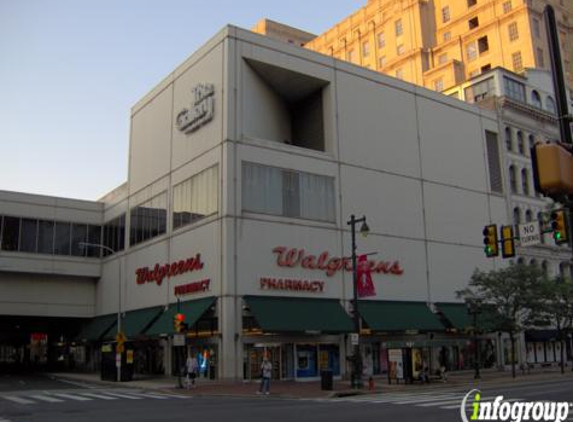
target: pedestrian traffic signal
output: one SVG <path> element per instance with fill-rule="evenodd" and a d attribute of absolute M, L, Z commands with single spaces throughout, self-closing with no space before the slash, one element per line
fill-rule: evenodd
<path fill-rule="evenodd" d="M 185 315 L 181 313 L 177 313 L 174 317 L 174 328 L 176 333 L 181 333 L 185 330 L 186 324 L 184 323 L 185 317 Z"/>
<path fill-rule="evenodd" d="M 502 226 L 500 232 L 501 230 L 502 258 L 511 258 L 515 256 L 515 249 L 514 234 L 513 227 L 510 225 L 506 226 Z"/>
<path fill-rule="evenodd" d="M 485 246 L 484 250 L 487 257 L 495 257 L 499 255 L 498 239 L 497 232 L 497 225 L 493 224 L 485 227 L 483 231 L 484 239 L 483 241 Z"/>
<path fill-rule="evenodd" d="M 567 216 L 564 209 L 559 209 L 561 210 L 556 210 L 551 213 L 551 223 L 553 232 L 553 236 L 556 244 L 562 244 L 568 242 L 568 233 Z"/>

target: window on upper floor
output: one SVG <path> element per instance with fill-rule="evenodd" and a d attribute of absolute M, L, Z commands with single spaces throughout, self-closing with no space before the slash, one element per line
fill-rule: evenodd
<path fill-rule="evenodd" d="M 352 49 L 347 52 L 347 61 L 353 63 L 354 63 L 355 57 L 355 53 L 353 49 Z"/>
<path fill-rule="evenodd" d="M 445 64 L 448 60 L 448 55 L 447 53 L 443 53 L 438 56 L 438 64 Z"/>
<path fill-rule="evenodd" d="M 400 36 L 403 35 L 403 24 L 402 19 L 398 19 L 400 20 L 395 21 L 395 34 L 396 36 Z"/>
<path fill-rule="evenodd" d="M 521 216 L 522 216 L 521 210 L 519 207 L 515 207 L 513 210 L 513 218 L 514 224 L 521 224 L 522 220 Z"/>
<path fill-rule="evenodd" d="M 218 212 L 218 166 L 216 165 L 205 170 L 174 186 L 173 191 L 173 220 L 172 224 L 174 229 L 188 225 L 214 214 Z"/>
<path fill-rule="evenodd" d="M 362 53 L 363 57 L 368 57 L 370 53 L 370 48 L 369 43 L 368 41 L 364 41 L 362 45 Z"/>
<path fill-rule="evenodd" d="M 450 10 L 449 6 L 446 6 L 442 8 L 442 22 L 445 23 L 449 21 L 450 21 Z"/>
<path fill-rule="evenodd" d="M 130 213 L 130 245 L 135 245 L 151 239 L 166 233 L 167 219 L 167 193 L 165 192 L 131 208 Z"/>
<path fill-rule="evenodd" d="M 530 195 L 529 173 L 527 169 L 522 169 L 521 173 L 522 181 L 522 191 L 523 195 L 527 196 Z M 532 220 L 527 220 L 530 221 Z"/>
<path fill-rule="evenodd" d="M 401 44 L 397 46 L 397 55 L 401 55 L 405 53 L 405 49 L 403 44 Z"/>
<path fill-rule="evenodd" d="M 105 223 L 103 227 L 103 245 L 114 251 L 121 251 L 125 249 L 126 221 L 126 215 L 123 214 Z M 107 256 L 112 253 L 106 249 L 102 250 L 103 256 Z"/>
<path fill-rule="evenodd" d="M 444 87 L 444 83 L 443 78 L 439 78 L 434 81 L 434 90 L 438 92 L 439 92 L 443 91 Z"/>
<path fill-rule="evenodd" d="M 277 168 L 249 162 L 242 162 L 242 211 L 330 222 L 335 222 L 335 203 L 334 178 L 320 175 Z"/>
<path fill-rule="evenodd" d="M 549 95 L 546 99 L 546 110 L 555 115 L 557 112 L 556 104 L 554 99 L 550 96 Z"/>
<path fill-rule="evenodd" d="M 517 138 L 518 152 L 521 154 L 525 154 L 525 149 L 524 136 L 522 131 L 520 129 L 517 133 Z"/>
<path fill-rule="evenodd" d="M 0 249 L 6 251 L 84 257 L 100 257 L 100 248 L 86 248 L 83 243 L 101 244 L 101 226 L 82 223 L 57 221 L 9 216 L 0 216 Z"/>
<path fill-rule="evenodd" d="M 488 37 L 486 36 L 484 36 L 478 39 L 478 50 L 480 54 L 482 54 L 488 51 L 489 49 Z"/>
<path fill-rule="evenodd" d="M 528 209 L 525 214 L 525 222 L 532 222 L 533 220 L 533 215 L 531 210 L 529 209 Z"/>
<path fill-rule="evenodd" d="M 510 127 L 506 127 L 505 130 L 505 136 L 506 148 L 508 151 L 512 151 L 513 150 L 513 146 L 512 131 Z"/>
<path fill-rule="evenodd" d="M 512 1 L 510 0 L 508 0 L 504 2 L 503 1 L 502 8 L 504 14 L 509 13 L 512 9 Z"/>
<path fill-rule="evenodd" d="M 470 19 L 469 18 L 468 24 L 469 30 L 475 29 L 475 28 L 479 27 L 479 19 L 477 16 Z"/>
<path fill-rule="evenodd" d="M 516 193 L 518 192 L 517 177 L 517 171 L 515 166 L 511 165 L 509 168 L 509 173 L 510 185 L 511 193 L 517 194 Z"/>
<path fill-rule="evenodd" d="M 495 90 L 494 78 L 489 78 L 482 81 L 476 83 L 464 89 L 465 98 L 468 103 L 474 103 L 480 101 L 489 96 L 494 94 Z"/>
<path fill-rule="evenodd" d="M 378 35 L 378 47 L 380 48 L 384 48 L 386 44 L 385 34 L 384 32 L 380 32 Z"/>
<path fill-rule="evenodd" d="M 535 107 L 541 109 L 542 107 L 541 97 L 537 90 L 532 90 L 531 95 L 531 104 Z"/>
<path fill-rule="evenodd" d="M 517 22 L 513 22 L 508 25 L 508 36 L 510 41 L 514 41 L 519 39 L 519 35 Z"/>
<path fill-rule="evenodd" d="M 525 86 L 524 84 L 516 81 L 508 77 L 504 76 L 503 81 L 504 79 L 504 91 L 507 96 L 515 100 L 520 101 L 526 103 Z"/>
<path fill-rule="evenodd" d="M 379 67 L 382 68 L 386 65 L 386 56 L 381 56 L 379 59 Z"/>
<path fill-rule="evenodd" d="M 485 131 L 486 139 L 486 145 L 490 183 L 490 188 L 492 192 L 503 193 L 503 185 L 502 178 L 501 163 L 499 154 L 498 139 L 497 133 L 489 131 Z"/>
<path fill-rule="evenodd" d="M 449 31 L 445 32 L 444 31 L 443 37 L 443 41 L 446 42 L 451 40 L 451 32 Z"/>
<path fill-rule="evenodd" d="M 491 70 L 491 64 L 489 64 L 482 66 L 480 69 L 481 73 L 485 73 Z"/>
<path fill-rule="evenodd" d="M 466 47 L 466 55 L 467 59 L 469 62 L 474 61 L 477 57 L 477 51 L 475 42 L 470 42 Z"/>
<path fill-rule="evenodd" d="M 471 7 L 477 4 L 477 0 L 467 0 L 467 3 L 468 7 Z"/>
<path fill-rule="evenodd" d="M 529 142 L 528 146 L 530 151 L 534 146 L 535 144 L 535 136 L 532 134 L 530 134 L 528 138 Z"/>
<path fill-rule="evenodd" d="M 403 73 L 403 69 L 401 68 L 397 69 L 396 68 L 395 74 L 396 78 L 403 80 L 404 76 Z"/>
<path fill-rule="evenodd" d="M 521 51 L 520 53 L 519 51 L 512 54 L 512 59 L 513 71 L 517 73 L 519 73 L 523 71 L 523 65 Z"/>

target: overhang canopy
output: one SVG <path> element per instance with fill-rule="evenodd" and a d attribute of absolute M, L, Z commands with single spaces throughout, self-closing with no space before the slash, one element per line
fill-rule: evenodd
<path fill-rule="evenodd" d="M 364 320 L 373 331 L 442 331 L 446 328 L 441 323 L 439 319 L 428 307 L 426 303 L 420 302 L 374 301 L 359 301 L 359 312 Z"/>
<path fill-rule="evenodd" d="M 99 341 L 111 330 L 112 326 L 117 325 L 117 314 L 111 314 L 96 317 L 92 319 L 83 326 L 80 332 L 76 337 L 79 341 Z"/>
<path fill-rule="evenodd" d="M 352 321 L 337 299 L 292 298 L 288 297 L 278 297 L 246 296 L 245 299 L 260 327 L 267 332 L 310 332 L 333 333 L 343 333 L 352 332 L 354 328 Z"/>
<path fill-rule="evenodd" d="M 436 305 L 439 311 L 441 311 L 446 319 L 451 323 L 454 328 L 461 330 L 470 329 L 474 327 L 474 319 L 473 315 L 468 313 L 468 306 L 464 303 L 437 303 Z M 496 324 L 496 315 L 494 309 L 490 306 L 484 305 L 476 316 L 476 323 L 478 330 L 487 331 L 491 331 L 495 330 Z"/>

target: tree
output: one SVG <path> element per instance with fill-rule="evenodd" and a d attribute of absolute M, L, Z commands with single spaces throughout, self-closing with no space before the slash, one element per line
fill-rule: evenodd
<path fill-rule="evenodd" d="M 476 269 L 470 280 L 468 288 L 456 292 L 458 298 L 462 298 L 469 304 L 481 303 L 495 311 L 492 316 L 492 326 L 495 330 L 508 333 L 511 341 L 512 369 L 512 377 L 516 377 L 515 358 L 515 343 L 516 337 L 525 327 L 526 322 L 532 318 L 533 311 L 540 306 L 540 290 L 546 277 L 541 269 L 535 265 L 515 264 L 511 263 L 508 267 L 487 272 Z"/>
<path fill-rule="evenodd" d="M 543 284 L 540 290 L 540 305 L 533 313 L 530 317 L 537 325 L 543 325 L 555 327 L 557 331 L 561 350 L 560 360 L 561 372 L 564 373 L 565 358 L 564 357 L 564 341 L 568 333 L 573 332 L 573 284 L 567 281 L 562 277 L 557 277 Z"/>

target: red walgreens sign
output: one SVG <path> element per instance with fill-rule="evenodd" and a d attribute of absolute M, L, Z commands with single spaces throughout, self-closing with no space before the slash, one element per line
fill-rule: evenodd
<path fill-rule="evenodd" d="M 153 282 L 157 283 L 157 285 L 161 285 L 164 279 L 189 272 L 200 270 L 205 266 L 201 261 L 201 256 L 199 253 L 194 257 L 169 264 L 155 264 L 154 268 L 145 267 L 136 269 L 136 280 L 137 284 L 143 284 Z"/>
<path fill-rule="evenodd" d="M 274 248 L 272 252 L 277 255 L 277 265 L 281 267 L 289 267 L 293 268 L 299 266 L 306 269 L 319 270 L 324 270 L 329 278 L 339 271 L 352 271 L 352 262 L 351 258 L 330 257 L 329 251 L 322 252 L 318 257 L 314 255 L 306 253 L 304 249 L 290 248 L 279 246 Z M 384 274 L 402 275 L 404 271 L 401 267 L 399 261 L 390 262 L 386 261 L 370 261 L 366 261 L 371 273 Z"/>

